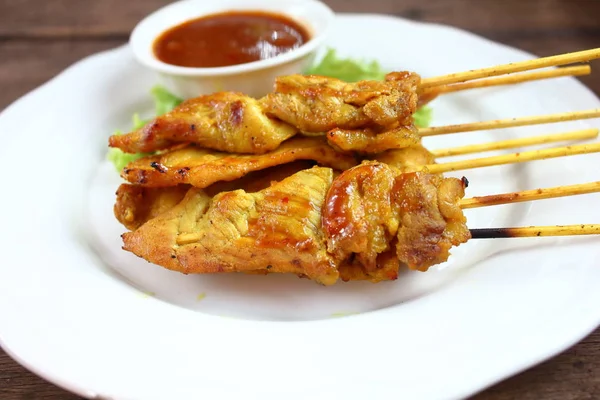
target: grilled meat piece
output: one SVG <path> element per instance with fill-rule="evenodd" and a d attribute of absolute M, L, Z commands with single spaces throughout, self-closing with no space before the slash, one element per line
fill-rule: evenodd
<path fill-rule="evenodd" d="M 131 230 L 137 229 L 147 221 L 171 209 L 181 201 L 189 189 L 189 186 L 185 185 L 174 186 L 166 188 L 152 188 L 126 184 L 121 184 L 116 192 L 117 198 L 114 208 L 114 214 L 118 221 L 122 223 L 125 227 Z"/>
<path fill-rule="evenodd" d="M 394 127 L 398 125 L 412 125 L 412 114 L 416 111 L 418 103 L 417 89 L 421 78 L 416 74 L 408 72 L 395 72 L 387 75 L 384 81 L 364 81 L 349 83 L 333 78 L 318 76 L 292 75 L 277 78 L 273 92 L 264 97 L 260 102 L 267 114 L 278 118 L 296 127 L 304 132 L 325 132 L 335 128 L 346 129 L 354 129 L 373 126 Z"/>
<path fill-rule="evenodd" d="M 462 180 L 424 173 L 401 173 L 386 164 L 370 161 L 345 171 L 334 181 L 326 196 L 322 222 L 330 253 L 345 259 L 352 257 L 359 261 L 366 274 L 378 269 L 378 256 L 392 248 L 390 244 L 397 238 L 396 249 L 397 259 L 412 269 L 425 270 L 433 265 L 446 261 L 449 256 L 449 249 L 470 239 L 470 233 L 466 225 L 466 220 L 458 203 L 464 195 L 464 184 Z"/>
<path fill-rule="evenodd" d="M 385 164 L 373 162 L 366 162 L 344 172 L 334 180 L 328 191 L 323 212 L 322 224 L 327 238 L 328 251 L 341 259 L 356 258 L 367 271 L 374 271 L 377 267 L 377 256 L 390 248 L 389 244 L 397 232 L 399 221 L 398 206 L 391 199 L 396 177 L 396 172 Z"/>
<path fill-rule="evenodd" d="M 148 187 L 124 183 L 116 191 L 117 199 L 114 209 L 114 213 L 118 221 L 130 230 L 134 230 L 148 221 L 169 210 L 178 204 L 190 189 L 191 185 L 181 185 L 166 187 Z M 249 193 L 259 191 L 300 171 L 314 166 L 313 162 L 302 160 L 269 168 L 265 170 L 256 171 L 234 181 L 224 181 L 218 182 L 206 188 L 205 192 L 211 197 L 221 192 L 241 189 Z"/>
<path fill-rule="evenodd" d="M 425 165 L 430 165 L 436 162 L 433 154 L 420 144 L 415 144 L 404 148 L 389 150 L 376 155 L 375 155 L 374 159 L 398 169 L 403 172 L 412 170 L 416 167 L 421 167 Z"/>
<path fill-rule="evenodd" d="M 221 92 L 187 100 L 167 114 L 158 117 L 143 127 L 128 134 L 110 136 L 109 145 L 128 153 L 146 153 L 164 149 L 176 143 L 193 143 L 205 148 L 236 153 L 260 154 L 276 149 L 280 143 L 296 134 L 298 129 L 283 122 L 267 117 L 256 99 L 234 92 Z"/>
<path fill-rule="evenodd" d="M 258 192 L 250 193 L 240 190 L 219 193 L 212 198 L 202 190 L 193 187 L 177 206 L 146 223 L 135 231 L 123 234 L 124 248 L 149 261 L 173 270 L 189 273 L 246 272 L 253 271 L 284 272 L 299 274 L 326 285 L 335 284 L 339 275 L 337 268 L 339 262 L 326 251 L 325 239 L 320 228 L 321 211 L 325 194 L 333 179 L 333 171 L 328 168 L 315 167 L 308 170 L 301 171 L 286 179 Z"/>
<path fill-rule="evenodd" d="M 260 191 L 251 193 L 241 190 L 219 193 L 212 197 L 202 190 L 193 187 L 179 204 L 155 218 L 149 220 L 135 231 L 123 235 L 126 249 L 147 260 L 171 269 L 186 273 L 239 272 L 289 272 L 304 276 L 326 285 L 333 284 L 340 277 L 344 280 L 368 280 L 373 282 L 396 279 L 401 263 L 422 271 L 447 259 L 451 247 L 465 242 L 471 237 L 458 202 L 464 194 L 464 184 L 461 180 L 423 173 L 401 173 L 396 169 L 379 162 L 366 162 L 344 172 L 334 179 L 334 171 L 328 168 L 316 167 L 298 172 Z"/>
<path fill-rule="evenodd" d="M 381 132 L 371 128 L 352 130 L 345 130 L 337 128 L 332 130 L 327 133 L 327 141 L 335 148 L 347 152 L 356 152 L 366 154 L 374 154 L 383 152 L 392 149 L 402 149 L 410 146 L 419 145 L 420 139 L 417 129 L 413 126 L 406 127 L 401 125 L 400 127 Z"/>
<path fill-rule="evenodd" d="M 124 168 L 121 175 L 127 181 L 134 184 L 151 187 L 160 187 L 173 186 L 179 184 L 190 184 L 199 188 L 204 188 L 220 181 L 232 181 L 238 179 L 251 172 L 282 164 L 288 163 L 298 160 L 313 160 L 320 164 L 343 170 L 351 167 L 357 163 L 354 157 L 348 154 L 339 153 L 329 146 L 322 137 L 297 137 L 285 142 L 277 149 L 266 154 L 252 155 L 231 154 L 212 151 L 193 146 L 189 146 L 157 155 L 149 156 L 133 161 Z"/>
<path fill-rule="evenodd" d="M 396 179 L 396 185 L 393 191 L 395 197 L 394 202 L 400 205 L 400 225 L 397 235 L 398 242 L 396 246 L 398 259 L 412 269 L 425 271 L 431 266 L 446 261 L 450 255 L 449 251 L 452 247 L 468 241 L 472 237 L 466 223 L 466 219 L 459 204 L 464 195 L 465 184 L 463 180 L 452 178 L 445 178 L 440 175 L 417 172 L 400 174 Z"/>
<path fill-rule="evenodd" d="M 275 149 L 284 141 L 299 132 L 323 134 L 328 131 L 337 128 L 344 130 L 374 128 L 383 133 L 383 128 L 413 127 L 412 114 L 416 111 L 418 103 L 417 88 L 421 78 L 416 74 L 407 72 L 395 72 L 387 75 L 385 81 L 366 81 L 347 83 L 333 78 L 317 76 L 291 75 L 278 78 L 275 85 L 275 92 L 257 100 L 237 92 L 220 92 L 188 100 L 166 114 L 158 117 L 138 130 L 122 135 L 112 135 L 108 144 L 129 153 L 150 153 L 168 148 L 179 143 L 193 143 L 203 148 L 243 154 L 261 154 Z"/>

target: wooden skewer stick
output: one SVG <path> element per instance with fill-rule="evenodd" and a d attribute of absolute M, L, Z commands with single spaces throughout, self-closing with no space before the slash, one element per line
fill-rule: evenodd
<path fill-rule="evenodd" d="M 508 238 L 538 237 L 592 235 L 600 234 L 600 224 L 582 224 L 580 225 L 537 226 L 523 227 L 499 228 L 486 228 L 470 229 L 471 239 L 485 239 Z M 200 238 L 197 233 L 180 234 L 176 239 L 178 245 L 184 245 L 196 242 Z"/>
<path fill-rule="evenodd" d="M 581 111 L 560 113 L 537 116 L 515 118 L 460 124 L 435 127 L 425 128 L 420 128 L 418 131 L 422 137 L 454 133 L 475 131 L 480 130 L 496 129 L 523 126 L 571 121 L 576 120 L 596 118 L 600 117 L 600 109 L 593 109 Z"/>
<path fill-rule="evenodd" d="M 591 72 L 591 67 L 588 65 L 577 66 L 552 69 L 504 76 L 478 80 L 442 86 L 434 87 L 425 91 L 426 92 L 433 91 L 438 94 L 450 93 L 470 89 L 491 87 L 495 86 L 515 84 L 519 83 L 560 77 L 569 76 L 576 76 L 589 75 Z"/>
<path fill-rule="evenodd" d="M 560 157 L 600 152 L 600 142 L 591 144 L 577 145 L 538 150 L 488 157 L 429 165 L 417 167 L 416 171 L 426 170 L 430 173 L 440 173 L 461 170 L 516 163 Z"/>
<path fill-rule="evenodd" d="M 508 193 L 495 195 L 481 196 L 470 198 L 461 199 L 460 206 L 463 209 L 476 208 L 496 205 L 517 203 L 522 202 L 546 199 L 570 196 L 600 192 L 600 181 L 581 184 L 560 186 L 556 187 Z"/>
<path fill-rule="evenodd" d="M 500 141 L 488 143 L 477 144 L 443 149 L 433 150 L 432 153 L 436 158 L 443 157 L 461 155 L 498 150 L 508 149 L 564 141 L 589 139 L 596 138 L 600 131 L 597 129 L 587 129 L 561 133 L 537 136 Z"/>
<path fill-rule="evenodd" d="M 492 228 L 470 229 L 472 239 L 489 239 L 502 238 L 535 237 L 558 236 L 594 235 L 600 234 L 600 224 L 580 224 L 582 225 L 548 226 L 535 226 L 527 227 L 505 228 Z"/>
<path fill-rule="evenodd" d="M 600 48 L 597 48 L 588 50 L 541 58 L 484 68 L 423 79 L 420 86 L 421 88 L 425 88 L 483 78 L 496 76 L 542 68 L 589 61 L 595 59 L 600 58 Z"/>

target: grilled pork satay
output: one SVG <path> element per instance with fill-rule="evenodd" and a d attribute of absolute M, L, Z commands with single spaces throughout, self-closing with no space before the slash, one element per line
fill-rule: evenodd
<path fill-rule="evenodd" d="M 323 228 L 328 239 L 327 247 L 329 252 L 343 259 L 353 256 L 362 266 L 368 275 L 379 268 L 378 256 L 391 248 L 390 242 L 397 241 L 395 245 L 397 258 L 411 269 L 426 270 L 431 266 L 445 261 L 449 256 L 449 249 L 467 241 L 470 237 L 465 218 L 458 204 L 464 195 L 464 182 L 458 179 L 423 173 L 400 173 L 395 169 L 380 162 L 365 162 L 360 165 L 343 172 L 333 183 L 327 194 L 323 211 Z"/>
<path fill-rule="evenodd" d="M 351 155 L 338 152 L 328 145 L 322 137 L 297 137 L 283 143 L 279 148 L 266 154 L 254 155 L 229 154 L 212 151 L 193 146 L 189 146 L 180 149 L 142 158 L 129 163 L 123 170 L 121 176 L 126 180 L 134 184 L 151 187 L 160 187 L 173 186 L 179 184 L 190 184 L 199 188 L 204 188 L 220 181 L 232 181 L 238 179 L 251 172 L 299 160 L 313 160 L 319 164 L 332 167 L 339 170 L 345 170 L 357 164 L 356 159 Z"/>
<path fill-rule="evenodd" d="M 408 72 L 396 72 L 386 75 L 385 81 L 364 81 L 349 83 L 333 78 L 318 76 L 292 75 L 277 78 L 274 91 L 259 101 L 268 115 L 274 116 L 296 127 L 304 132 L 324 132 L 335 128 L 346 129 L 354 129 L 372 126 L 412 125 L 412 114 L 416 111 L 418 103 L 417 89 L 420 82 L 419 75 Z"/>
<path fill-rule="evenodd" d="M 422 173 L 401 174 L 393 168 L 377 162 L 368 162 L 344 172 L 335 179 L 332 169 L 319 167 L 301 171 L 258 192 L 250 193 L 240 190 L 219 193 L 212 198 L 204 191 L 193 188 L 177 206 L 149 221 L 133 232 L 124 234 L 124 248 L 147 260 L 171 269 L 187 273 L 236 272 L 289 272 L 306 276 L 323 284 L 333 284 L 340 276 L 344 280 L 369 280 L 374 282 L 397 278 L 400 262 L 414 269 L 425 270 L 432 265 L 444 261 L 449 255 L 449 248 L 467 241 L 470 236 L 458 203 L 464 192 L 463 181 Z"/>
<path fill-rule="evenodd" d="M 321 209 L 327 189 L 333 180 L 333 172 L 330 168 L 315 167 L 309 170 L 301 171 L 291 177 L 258 192 L 250 193 L 240 190 L 219 193 L 212 198 L 200 189 L 192 188 L 177 206 L 146 223 L 136 230 L 123 235 L 124 249 L 166 268 L 186 273 L 246 272 L 254 271 L 285 272 L 299 274 L 326 285 L 334 284 L 338 278 L 337 261 L 326 251 L 324 234 L 320 227 Z"/>
<path fill-rule="evenodd" d="M 337 128 L 332 130 L 327 133 L 327 140 L 330 145 L 337 149 L 347 152 L 356 152 L 366 154 L 374 154 L 383 152 L 392 149 L 403 149 L 410 146 L 419 145 L 421 139 L 415 126 L 400 126 L 395 128 L 378 132 L 378 130 L 372 128 L 368 128 L 355 130 L 345 130 Z"/>
<path fill-rule="evenodd" d="M 128 134 L 110 136 L 109 145 L 128 153 L 149 152 L 164 149 L 176 143 L 194 143 L 202 147 L 226 152 L 260 154 L 276 149 L 280 143 L 296 134 L 298 130 L 292 126 L 266 116 L 257 100 L 239 93 L 231 92 L 221 92 L 185 101 L 170 112 L 156 118 L 143 127 Z"/>
<path fill-rule="evenodd" d="M 146 222 L 171 209 L 181 201 L 189 189 L 189 185 L 182 185 L 165 188 L 152 188 L 126 184 L 121 184 L 116 192 L 117 200 L 114 207 L 114 214 L 118 221 L 130 230 L 136 229 Z"/>
<path fill-rule="evenodd" d="M 181 185 L 165 187 L 149 187 L 125 183 L 120 185 L 116 193 L 117 199 L 114 209 L 114 213 L 117 220 L 130 230 L 135 230 L 146 222 L 171 209 L 179 203 L 190 189 L 191 185 Z M 224 181 L 218 182 L 206 188 L 205 192 L 211 197 L 221 192 L 241 189 L 250 193 L 265 189 L 274 183 L 282 180 L 300 171 L 314 166 L 314 161 L 303 160 L 272 167 L 265 170 L 252 172 L 234 181 Z"/>
<path fill-rule="evenodd" d="M 376 267 L 368 269 L 355 257 L 350 257 L 342 262 L 339 268 L 340 279 L 345 282 L 352 281 L 369 281 L 373 283 L 384 281 L 397 280 L 400 269 L 402 265 L 397 257 L 392 244 L 390 249 L 378 255 L 376 259 Z"/>
<path fill-rule="evenodd" d="M 395 168 L 403 172 L 414 169 L 416 167 L 435 164 L 436 160 L 435 156 L 421 144 L 419 143 L 404 148 L 388 150 L 384 152 L 375 155 L 374 158 L 377 161 L 382 162 Z"/>
<path fill-rule="evenodd" d="M 109 140 L 109 145 L 130 153 L 151 152 L 164 149 L 176 143 L 194 143 L 201 147 L 228 152 L 259 154 L 275 149 L 285 140 L 299 132 L 323 134 L 334 128 L 346 130 L 368 128 L 383 133 L 387 128 L 412 127 L 412 115 L 416 110 L 418 102 L 417 88 L 420 78 L 417 74 L 405 72 L 395 72 L 387 75 L 385 81 L 365 81 L 350 83 L 327 77 L 294 75 L 278 78 L 274 92 L 259 100 L 251 98 L 239 93 L 224 92 L 203 96 L 186 101 L 169 113 L 158 117 L 139 130 L 123 135 L 113 135 Z"/>

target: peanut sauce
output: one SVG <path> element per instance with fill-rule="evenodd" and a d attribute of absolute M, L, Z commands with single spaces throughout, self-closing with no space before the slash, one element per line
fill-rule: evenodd
<path fill-rule="evenodd" d="M 232 11 L 223 13 L 214 14 L 191 20 L 176 26 L 162 33 L 155 41 L 153 45 L 154 54 L 159 60 L 172 65 L 188 67 L 220 67 L 237 65 L 256 61 L 271 58 L 299 47 L 310 40 L 308 32 L 304 27 L 290 18 L 280 14 L 257 11 Z"/>

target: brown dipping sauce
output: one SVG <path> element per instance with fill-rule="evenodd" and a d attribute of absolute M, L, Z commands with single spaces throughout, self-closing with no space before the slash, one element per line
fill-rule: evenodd
<path fill-rule="evenodd" d="M 188 67 L 218 67 L 242 64 L 274 57 L 298 47 L 310 40 L 307 30 L 297 22 L 283 15 L 257 11 L 233 11 L 206 16 L 185 22 L 162 33 L 155 41 L 153 47 L 155 56 L 160 60 L 169 64 Z"/>

